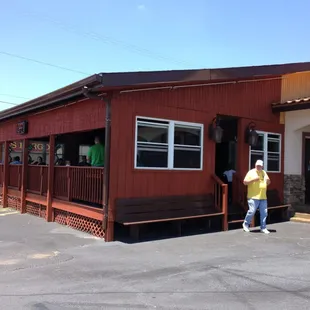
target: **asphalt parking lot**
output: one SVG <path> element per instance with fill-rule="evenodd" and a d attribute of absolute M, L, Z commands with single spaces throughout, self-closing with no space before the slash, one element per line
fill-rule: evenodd
<path fill-rule="evenodd" d="M 126 244 L 118 242 L 106 243 L 90 236 L 53 223 L 46 223 L 41 219 L 28 215 L 21 215 L 14 212 L 0 210 L 0 309 L 40 309 L 45 310 L 88 309 L 227 309 L 231 310 L 238 309 L 310 309 L 310 224 L 288 222 L 269 226 L 274 231 L 269 235 L 254 233 L 246 234 L 239 230 L 132 244 Z"/>

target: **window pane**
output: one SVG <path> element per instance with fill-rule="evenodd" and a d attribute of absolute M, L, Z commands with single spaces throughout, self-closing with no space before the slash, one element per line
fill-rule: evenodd
<path fill-rule="evenodd" d="M 145 144 L 147 145 L 138 145 L 137 150 L 137 167 L 161 168 L 167 168 L 168 166 L 168 146 L 161 146 L 161 147 L 149 145 Z"/>
<path fill-rule="evenodd" d="M 56 150 L 55 153 L 55 164 L 58 165 L 64 165 L 64 144 L 56 144 L 55 149 Z"/>
<path fill-rule="evenodd" d="M 79 156 L 84 156 L 82 155 L 87 156 L 88 154 L 88 152 L 90 148 L 90 145 L 80 145 L 79 148 Z"/>
<path fill-rule="evenodd" d="M 257 151 L 253 151 L 251 152 L 250 165 L 250 169 L 255 168 L 255 162 L 258 160 L 264 160 L 264 153 L 262 152 Z"/>
<path fill-rule="evenodd" d="M 48 161 L 49 163 L 49 145 L 47 142 L 43 141 L 30 141 L 28 148 L 28 164 L 35 164 L 35 165 L 39 164 L 43 164 L 45 165 Z"/>
<path fill-rule="evenodd" d="M 138 118 L 137 121 L 139 122 L 150 123 L 157 124 L 161 124 L 168 125 L 169 123 L 169 121 L 161 120 L 154 119 L 150 119 Z"/>
<path fill-rule="evenodd" d="M 257 145 L 255 147 L 251 147 L 251 150 L 255 150 L 264 151 L 264 136 L 263 134 L 259 134 L 258 141 Z"/>
<path fill-rule="evenodd" d="M 12 162 L 17 160 L 13 159 L 15 158 L 19 158 L 19 160 L 16 161 L 19 161 L 21 161 L 23 156 L 22 154 L 23 152 L 23 142 L 21 141 L 15 141 L 11 143 L 10 142 L 9 149 L 9 162 Z"/>
<path fill-rule="evenodd" d="M 268 138 L 276 139 L 280 139 L 280 135 L 278 134 L 268 134 Z"/>
<path fill-rule="evenodd" d="M 175 149 L 174 152 L 174 168 L 187 168 L 198 169 L 202 167 L 200 167 L 201 161 L 201 150 L 193 149 Z"/>
<path fill-rule="evenodd" d="M 278 154 L 272 154 L 268 153 L 267 168 L 268 171 L 276 171 L 274 172 L 280 171 L 280 155 Z"/>
<path fill-rule="evenodd" d="M 59 155 L 57 156 L 62 157 L 64 153 L 64 144 L 57 144 L 55 147 L 56 151 L 56 155 Z"/>
<path fill-rule="evenodd" d="M 137 138 L 139 142 L 151 142 L 164 143 L 168 143 L 168 127 L 163 126 L 161 125 L 154 127 L 146 125 L 138 124 L 138 131 Z"/>
<path fill-rule="evenodd" d="M 186 126 L 175 125 L 174 140 L 174 144 L 184 145 L 199 146 L 201 145 L 201 128 Z"/>
<path fill-rule="evenodd" d="M 89 149 L 90 149 L 90 145 L 80 145 L 79 148 L 79 162 L 82 162 L 83 160 L 83 156 L 86 156 L 87 157 Z"/>
<path fill-rule="evenodd" d="M 268 152 L 279 152 L 280 150 L 280 143 L 279 141 L 271 140 L 268 139 Z"/>

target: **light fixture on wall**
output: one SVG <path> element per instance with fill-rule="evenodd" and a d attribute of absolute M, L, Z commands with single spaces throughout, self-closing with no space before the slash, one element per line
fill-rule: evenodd
<path fill-rule="evenodd" d="M 254 122 L 250 122 L 246 129 L 245 134 L 245 142 L 248 144 L 252 147 L 256 146 L 258 142 L 258 138 L 259 136 L 255 129 L 256 125 Z"/>
<path fill-rule="evenodd" d="M 222 141 L 223 134 L 223 130 L 219 125 L 219 120 L 216 116 L 212 121 L 212 122 L 209 126 L 209 132 L 208 130 L 209 136 L 209 138 L 215 142 L 216 143 L 221 143 Z"/>

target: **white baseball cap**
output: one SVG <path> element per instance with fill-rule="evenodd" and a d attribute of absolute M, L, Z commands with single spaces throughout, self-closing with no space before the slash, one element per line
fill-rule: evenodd
<path fill-rule="evenodd" d="M 263 161 L 261 160 L 257 160 L 255 164 L 255 166 L 263 166 Z"/>

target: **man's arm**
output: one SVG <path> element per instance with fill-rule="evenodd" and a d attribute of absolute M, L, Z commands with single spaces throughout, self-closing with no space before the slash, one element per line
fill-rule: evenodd
<path fill-rule="evenodd" d="M 267 173 L 264 171 L 265 175 L 265 180 L 267 185 L 270 185 L 271 182 L 269 177 Z"/>
<path fill-rule="evenodd" d="M 251 183 L 259 180 L 259 176 L 258 175 L 255 177 L 253 177 L 253 174 L 250 170 L 245 177 L 243 183 L 244 185 L 248 185 L 251 184 Z"/>

